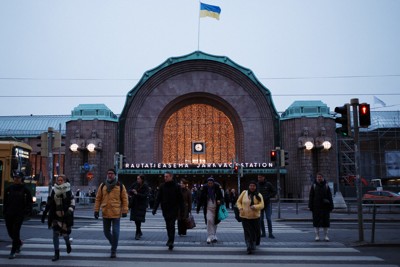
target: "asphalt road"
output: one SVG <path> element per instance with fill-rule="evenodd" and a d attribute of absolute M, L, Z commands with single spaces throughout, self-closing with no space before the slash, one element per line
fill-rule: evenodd
<path fill-rule="evenodd" d="M 273 222 L 275 239 L 264 238 L 254 255 L 247 255 L 243 238 L 243 231 L 240 223 L 236 222 L 233 215 L 219 224 L 217 234 L 219 241 L 213 245 L 206 245 L 206 230 L 202 214 L 194 214 L 198 227 L 188 231 L 188 235 L 184 237 L 176 237 L 174 251 L 169 251 L 165 245 L 167 239 L 164 222 L 160 212 L 153 216 L 149 211 L 143 226 L 143 236 L 141 240 L 134 240 L 135 224 L 125 217 L 121 222 L 121 232 L 117 258 L 109 259 L 110 247 L 102 232 L 102 219 L 94 220 L 91 207 L 78 207 L 72 234 L 73 241 L 71 254 L 66 254 L 64 242 L 60 240 L 62 252 L 60 261 L 55 264 L 50 260 L 53 254 L 52 231 L 48 229 L 46 224 L 42 224 L 38 217 L 25 222 L 22 231 L 24 245 L 21 253 L 15 260 L 9 260 L 10 242 L 5 229 L 4 222 L 0 220 L 0 266 L 7 266 L 149 266 L 192 266 L 264 266 L 383 266 L 400 266 L 400 258 L 398 253 L 400 245 L 400 213 L 378 213 L 375 234 L 375 244 L 370 243 L 371 229 L 370 215 L 366 210 L 364 229 L 365 242 L 358 242 L 359 233 L 358 229 L 357 214 L 344 212 L 333 213 L 330 234 L 330 242 L 315 242 L 309 211 L 303 208 L 296 209 L 293 205 L 282 205 L 281 218 L 277 218 L 276 206 L 273 215 Z"/>

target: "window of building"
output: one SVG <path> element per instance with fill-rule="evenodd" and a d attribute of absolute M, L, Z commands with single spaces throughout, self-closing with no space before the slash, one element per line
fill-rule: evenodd
<path fill-rule="evenodd" d="M 234 129 L 231 121 L 223 112 L 212 106 L 205 104 L 192 104 L 179 109 L 168 118 L 163 131 L 163 163 L 185 163 L 189 164 L 208 163 L 224 163 L 231 162 L 235 157 L 236 152 L 235 147 Z M 205 154 L 192 154 L 192 141 L 201 141 L 205 142 Z"/>

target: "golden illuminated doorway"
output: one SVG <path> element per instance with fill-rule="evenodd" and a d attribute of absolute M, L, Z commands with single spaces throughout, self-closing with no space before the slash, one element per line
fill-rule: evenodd
<path fill-rule="evenodd" d="M 221 111 L 210 105 L 204 104 L 191 104 L 178 110 L 168 118 L 163 131 L 163 157 L 162 161 L 165 163 L 185 163 L 189 164 L 206 163 L 224 163 L 231 162 L 235 155 L 235 138 L 234 129 L 231 120 Z M 192 141 L 204 141 L 206 145 L 205 154 L 192 154 Z"/>

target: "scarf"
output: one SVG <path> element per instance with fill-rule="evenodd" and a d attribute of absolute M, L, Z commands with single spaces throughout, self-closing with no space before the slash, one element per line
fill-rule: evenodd
<path fill-rule="evenodd" d="M 256 197 L 259 202 L 261 199 L 258 195 L 258 191 L 256 190 L 253 192 L 252 193 L 249 189 L 248 192 L 248 196 L 251 202 L 250 201 L 250 206 L 254 205 L 254 197 Z"/>
<path fill-rule="evenodd" d="M 114 179 L 114 180 L 110 182 L 107 178 L 105 184 L 107 188 L 107 191 L 109 194 L 117 183 L 117 178 Z"/>
<path fill-rule="evenodd" d="M 208 192 L 207 199 L 212 201 L 213 204 L 215 200 L 215 193 L 214 186 L 211 187 L 207 186 L 208 188 Z"/>
<path fill-rule="evenodd" d="M 54 189 L 55 195 L 59 197 L 59 196 L 64 194 L 68 191 L 70 191 L 70 183 L 66 182 L 67 183 L 64 183 L 60 185 L 56 184 L 54 185 Z"/>

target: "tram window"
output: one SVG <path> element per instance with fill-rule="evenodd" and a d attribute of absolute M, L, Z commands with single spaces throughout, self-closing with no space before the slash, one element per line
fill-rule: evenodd
<path fill-rule="evenodd" d="M 11 163 L 11 170 L 17 170 L 18 168 L 18 159 L 14 158 L 12 158 Z"/>

